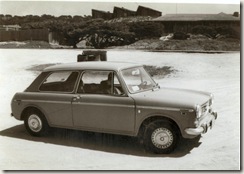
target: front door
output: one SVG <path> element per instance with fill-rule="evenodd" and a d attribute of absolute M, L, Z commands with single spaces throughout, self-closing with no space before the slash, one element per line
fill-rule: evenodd
<path fill-rule="evenodd" d="M 72 102 L 73 118 L 73 123 L 75 127 L 86 130 L 109 133 L 115 133 L 128 135 L 133 134 L 134 130 L 135 120 L 135 107 L 133 99 L 125 95 L 123 89 L 120 84 L 117 77 L 114 72 L 104 71 L 93 71 L 89 70 L 84 72 L 81 78 L 80 83 L 78 87 L 77 93 Z"/>

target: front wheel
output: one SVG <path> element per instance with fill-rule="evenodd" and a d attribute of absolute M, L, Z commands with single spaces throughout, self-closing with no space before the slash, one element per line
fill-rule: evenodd
<path fill-rule="evenodd" d="M 159 154 L 167 154 L 172 152 L 176 147 L 179 139 L 178 130 L 173 124 L 167 121 L 163 121 L 159 120 L 160 121 L 156 121 L 149 123 L 145 130 L 143 138 L 143 142 L 146 149 L 146 150 Z"/>
<path fill-rule="evenodd" d="M 24 123 L 27 130 L 31 135 L 36 136 L 41 136 L 47 134 L 49 127 L 47 122 L 44 116 L 41 112 L 36 110 L 37 111 L 32 111 L 28 112 L 24 120 Z"/>

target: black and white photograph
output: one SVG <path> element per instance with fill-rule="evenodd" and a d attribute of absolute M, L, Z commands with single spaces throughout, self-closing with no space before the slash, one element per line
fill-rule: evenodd
<path fill-rule="evenodd" d="M 242 3 L 236 0 L 210 1 L 176 0 L 172 1 L 160 0 L 145 1 L 141 0 L 135 1 L 104 0 L 90 1 L 80 0 L 70 1 L 62 0 L 58 1 L 40 0 L 22 1 L 0 0 L 0 160 L 0 171 L 7 171 L 132 171 L 241 171 L 241 119 L 241 10 Z"/>

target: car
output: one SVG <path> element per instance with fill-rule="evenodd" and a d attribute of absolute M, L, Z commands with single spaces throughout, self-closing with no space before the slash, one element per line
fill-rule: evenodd
<path fill-rule="evenodd" d="M 29 133 L 34 136 L 42 136 L 48 133 L 51 127 L 70 129 L 137 137 L 148 152 L 160 154 L 171 153 L 178 146 L 180 138 L 189 139 L 199 137 L 213 127 L 214 123 L 217 118 L 217 113 L 213 109 L 213 102 L 214 98 L 211 93 L 186 89 L 168 88 L 160 87 L 147 72 L 142 65 L 134 63 L 118 62 L 101 62 L 84 62 L 60 64 L 45 68 L 30 85 L 24 92 L 19 92 L 15 94 L 11 102 L 12 115 L 18 120 L 23 120 L 26 128 Z"/>

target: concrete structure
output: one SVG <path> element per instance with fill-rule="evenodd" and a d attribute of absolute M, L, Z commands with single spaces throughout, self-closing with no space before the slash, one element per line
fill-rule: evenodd
<path fill-rule="evenodd" d="M 82 54 L 78 54 L 77 57 L 77 62 L 90 61 L 107 61 L 107 51 L 93 50 L 84 50 Z"/>
<path fill-rule="evenodd" d="M 137 11 L 133 11 L 122 7 L 114 7 L 113 12 L 113 13 L 103 11 L 94 9 L 92 9 L 92 17 L 95 18 L 102 18 L 106 20 L 108 20 L 114 18 L 126 17 L 135 16 L 145 16 L 158 17 L 162 15 L 162 12 L 149 8 L 141 6 L 138 6 L 138 7 Z"/>
<path fill-rule="evenodd" d="M 136 12 L 136 16 L 145 16 L 158 17 L 162 15 L 162 12 L 149 8 L 148 7 L 138 6 L 138 8 Z"/>
<path fill-rule="evenodd" d="M 113 17 L 113 13 L 108 12 L 110 11 L 107 12 L 94 9 L 92 9 L 92 17 L 95 18 L 101 18 L 107 20 L 114 18 Z"/>
<path fill-rule="evenodd" d="M 132 16 L 136 16 L 136 11 L 129 10 L 122 7 L 123 8 L 115 7 L 114 6 L 113 14 L 113 18 L 126 17 Z"/>

